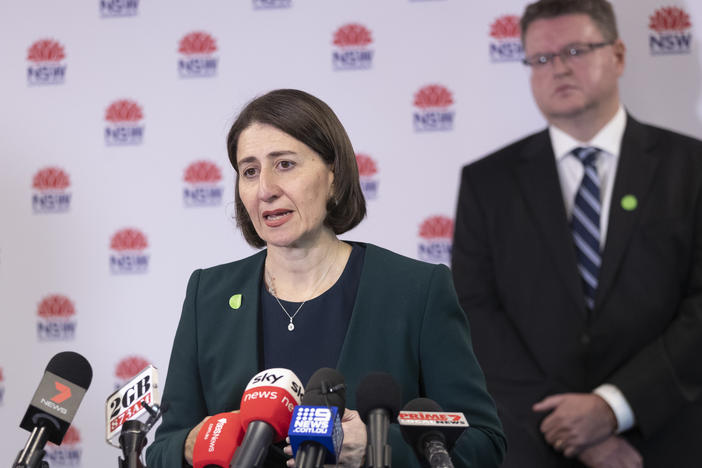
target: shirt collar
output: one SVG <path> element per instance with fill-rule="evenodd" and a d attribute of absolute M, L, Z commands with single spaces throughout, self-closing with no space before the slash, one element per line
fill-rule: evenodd
<path fill-rule="evenodd" d="M 618 159 L 627 118 L 623 107 L 620 105 L 613 118 L 588 142 L 580 142 L 562 130 L 552 125 L 549 126 L 549 132 L 554 153 L 557 161 L 561 160 L 572 152 L 576 147 L 591 146 L 596 147 Z"/>

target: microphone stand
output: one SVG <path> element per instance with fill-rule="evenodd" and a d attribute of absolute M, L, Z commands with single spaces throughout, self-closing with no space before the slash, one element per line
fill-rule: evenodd
<path fill-rule="evenodd" d="M 391 468 L 391 447 L 387 442 L 387 438 L 389 423 L 388 411 L 384 409 L 374 409 L 370 411 L 368 418 L 368 443 L 366 454 L 366 468 Z"/>
<path fill-rule="evenodd" d="M 46 426 L 42 424 L 34 428 L 24 448 L 19 453 L 12 467 L 15 468 L 49 468 L 48 463 L 42 459 L 46 452 L 43 447 L 45 446 L 48 438 Z"/>
<path fill-rule="evenodd" d="M 143 401 L 142 405 L 150 415 L 147 421 L 143 423 L 137 420 L 132 420 L 126 421 L 123 425 L 119 440 L 120 445 L 125 459 L 118 457 L 118 468 L 147 468 L 141 462 L 141 453 L 147 442 L 146 435 L 159 418 L 167 411 L 168 407 L 165 403 L 160 407 L 157 405 L 150 406 Z"/>

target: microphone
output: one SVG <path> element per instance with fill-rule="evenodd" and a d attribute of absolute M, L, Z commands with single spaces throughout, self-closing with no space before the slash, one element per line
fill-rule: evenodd
<path fill-rule="evenodd" d="M 428 462 L 430 468 L 454 468 L 448 452 L 452 448 L 458 438 L 469 425 L 463 413 L 457 412 L 443 412 L 441 406 L 433 400 L 426 398 L 416 398 L 407 403 L 398 416 L 398 420 L 403 438 L 414 450 L 419 460 Z"/>
<path fill-rule="evenodd" d="M 244 434 L 239 413 L 225 412 L 210 417 L 198 432 L 193 452 L 193 468 L 228 468 L 237 449 L 240 445 Z"/>
<path fill-rule="evenodd" d="M 343 375 L 334 369 L 328 368 L 321 368 L 313 374 L 307 384 L 301 406 L 295 408 L 288 433 L 297 468 L 320 468 L 325 464 L 336 464 L 343 439 L 343 431 L 341 427 L 341 419 L 345 410 L 345 387 Z"/>
<path fill-rule="evenodd" d="M 158 378 L 158 369 L 152 365 L 148 365 L 119 389 L 107 397 L 105 405 L 106 429 L 106 439 L 107 443 L 117 448 L 121 448 L 118 441 L 124 423 L 130 420 L 139 420 L 143 422 L 149 415 L 154 416 L 146 407 L 153 404 L 157 409 L 160 402 Z"/>
<path fill-rule="evenodd" d="M 123 423 L 121 433 L 118 439 L 124 458 L 118 457 L 118 464 L 119 468 L 144 468 L 144 465 L 140 462 L 141 453 L 147 442 L 146 435 L 157 421 L 168 409 L 168 402 L 164 402 L 160 407 L 156 404 L 149 406 L 147 402 L 142 402 L 143 407 L 150 415 L 145 424 L 136 419 L 131 419 Z"/>
<path fill-rule="evenodd" d="M 47 465 L 43 460 L 45 453 L 44 447 L 47 441 L 60 445 L 92 380 L 92 368 L 86 359 L 78 353 L 66 351 L 57 354 L 49 361 L 39 385 L 21 422 L 20 427 L 31 432 L 30 436 L 25 446 L 19 453 L 12 468 L 33 468 Z"/>
<path fill-rule="evenodd" d="M 257 468 L 261 466 L 268 451 L 270 444 L 282 441 L 285 437 L 292 415 L 294 407 L 300 404 L 300 400 L 304 393 L 302 385 L 297 376 L 291 370 L 280 368 L 274 368 L 261 371 L 253 377 L 247 386 L 242 398 L 240 408 L 241 425 L 247 429 L 240 446 L 237 450 L 231 464 L 232 468 Z"/>
<path fill-rule="evenodd" d="M 366 467 L 371 468 L 391 468 L 391 447 L 388 443 L 388 432 L 390 420 L 396 418 L 402 401 L 400 386 L 390 374 L 381 372 L 375 372 L 367 375 L 359 384 L 356 396 L 356 403 L 360 416 L 367 427 L 369 445 L 366 452 Z"/>
<path fill-rule="evenodd" d="M 159 407 L 160 397 L 159 398 L 158 369 L 152 365 L 148 365 L 119 389 L 106 398 L 105 406 L 106 424 L 106 439 L 107 443 L 121 449 L 124 458 L 118 458 L 119 467 L 132 468 L 143 468 L 140 459 L 142 451 L 147 442 L 146 435 L 154 424 L 167 409 L 166 403 Z"/>

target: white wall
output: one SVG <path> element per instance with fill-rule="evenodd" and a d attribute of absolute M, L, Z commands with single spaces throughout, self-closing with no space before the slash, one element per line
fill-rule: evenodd
<path fill-rule="evenodd" d="M 374 242 L 415 258 L 424 246 L 432 261 L 448 261 L 449 238 L 422 239 L 419 234 L 421 223 L 434 216 L 453 217 L 460 166 L 545 125 L 530 96 L 527 68 L 516 61 L 493 62 L 490 45 L 508 52 L 520 49 L 514 38 L 500 41 L 490 36 L 490 26 L 500 17 L 520 14 L 527 1 L 289 0 L 287 8 L 255 9 L 274 0 L 114 1 L 113 5 L 137 4 L 135 16 L 103 17 L 99 0 L 67 2 L 29 0 L 0 3 L 0 214 L 0 454 L 9 465 L 29 435 L 17 427 L 50 357 L 62 350 L 78 350 L 93 364 L 94 380 L 74 421 L 79 441 L 55 456 L 74 457 L 76 462 L 51 466 L 110 466 L 119 453 L 104 442 L 104 401 L 122 380 L 116 370 L 119 363 L 135 355 L 161 368 L 163 382 L 188 275 L 196 268 L 234 260 L 252 253 L 232 224 L 233 172 L 226 159 L 225 135 L 237 111 L 254 96 L 282 86 L 307 90 L 329 103 L 345 125 L 358 152 L 370 156 L 379 171 L 366 181 L 377 185 L 377 196 L 368 200 L 368 218 L 345 238 Z M 622 80 L 624 105 L 638 118 L 702 137 L 698 25 L 702 23 L 702 4 L 689 1 L 616 0 L 620 29 L 629 51 L 627 70 Z M 660 7 L 673 4 L 689 13 L 691 26 L 677 35 L 693 37 L 690 49 L 673 55 L 651 55 L 649 19 Z M 441 84 L 452 94 L 452 105 L 432 110 L 442 115 L 453 113 L 452 128 L 441 131 L 414 130 L 414 94 L 428 84 Z M 181 78 L 178 69 L 180 40 L 191 31 L 205 31 L 215 40 L 217 50 L 203 59 L 218 62 L 213 76 Z M 360 23 L 369 30 L 373 41 L 352 56 L 373 55 L 369 69 L 334 70 L 333 52 L 344 52 L 332 44 L 335 31 L 349 23 Z M 30 84 L 28 52 L 33 43 L 48 37 L 62 45 L 66 57 L 48 68 L 65 67 L 65 80 L 58 84 Z M 197 160 L 213 161 L 221 171 L 222 180 L 198 188 L 222 193 L 220 202 L 211 206 L 187 207 L 183 195 L 186 169 Z M 144 118 L 119 131 L 143 131 L 142 144 L 108 145 L 105 139 L 107 106 L 122 98 L 139 104 Z M 149 247 L 129 254 L 128 260 L 149 258 L 146 272 L 113 274 L 110 265 L 112 235 L 129 226 L 143 232 Z M 68 175 L 70 185 L 56 192 L 34 189 L 31 182 L 40 169 L 57 166 Z M 76 312 L 71 317 L 46 319 L 39 315 L 39 304 L 50 295 L 66 296 Z M 44 201 L 71 198 L 63 212 L 34 212 L 33 195 Z"/>

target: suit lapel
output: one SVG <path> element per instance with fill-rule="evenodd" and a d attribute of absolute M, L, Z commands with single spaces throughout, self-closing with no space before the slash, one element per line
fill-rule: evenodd
<path fill-rule="evenodd" d="M 388 265 L 383 262 L 382 252 L 376 245 L 365 243 L 364 261 L 351 317 L 337 363 L 337 369 L 344 375 L 347 386 L 346 393 L 346 403 L 348 408 L 356 408 L 356 386 L 371 370 L 381 370 L 371 365 L 382 360 L 375 355 L 374 346 L 369 344 L 377 343 L 379 337 L 373 324 L 376 319 L 374 315 L 384 310 L 383 294 L 379 294 L 378 285 L 384 283 Z"/>
<path fill-rule="evenodd" d="M 226 286 L 229 290 L 242 296 L 241 306 L 235 310 L 227 304 L 225 308 L 227 322 L 220 322 L 215 325 L 221 330 L 248 331 L 243 333 L 237 333 L 235 340 L 225 334 L 222 355 L 233 356 L 236 360 L 238 365 L 229 367 L 231 374 L 229 401 L 239 402 L 245 387 L 250 379 L 261 370 L 263 363 L 259 355 L 260 348 L 259 339 L 260 333 L 258 320 L 260 308 L 259 291 L 264 263 L 266 256 L 266 249 L 249 258 L 249 263 L 236 268 L 234 277 L 228 279 Z"/>
<path fill-rule="evenodd" d="M 516 167 L 515 174 L 524 197 L 525 202 L 543 237 L 545 249 L 550 252 L 551 257 L 565 284 L 566 289 L 573 297 L 580 313 L 585 316 L 584 298 L 576 261 L 572 235 L 569 228 L 553 150 L 547 129 L 528 142 Z"/>
<path fill-rule="evenodd" d="M 620 156 L 615 179 L 611 202 L 607 237 L 602 259 L 602 265 L 595 303 L 595 311 L 603 304 L 615 278 L 623 257 L 628 248 L 629 240 L 638 221 L 642 208 L 645 204 L 647 195 L 650 190 L 654 174 L 659 161 L 657 154 L 652 151 L 655 142 L 650 140 L 650 135 L 642 124 L 627 115 L 627 124 L 622 141 Z M 622 199 L 628 196 L 634 196 L 637 202 L 637 209 L 629 210 L 622 208 Z"/>
<path fill-rule="evenodd" d="M 372 278 L 370 278 L 375 271 L 379 271 L 379 267 L 375 265 L 376 254 L 374 245 L 369 244 L 365 244 L 364 262 L 355 299 L 351 317 L 337 363 L 337 368 L 348 378 L 348 374 L 356 371 L 356 367 L 353 363 L 357 363 L 358 345 L 367 341 L 368 329 L 368 322 L 365 317 L 368 310 L 374 310 L 373 305 L 368 303 L 368 299 L 373 297 L 373 293 L 369 292 L 373 289 Z"/>

